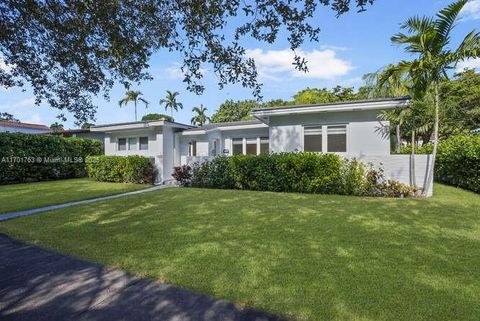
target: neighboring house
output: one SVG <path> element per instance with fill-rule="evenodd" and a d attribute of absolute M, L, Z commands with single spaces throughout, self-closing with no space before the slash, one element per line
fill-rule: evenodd
<path fill-rule="evenodd" d="M 60 131 L 52 133 L 52 134 L 56 135 L 60 135 L 65 137 L 82 138 L 86 139 L 104 141 L 105 135 L 103 132 L 93 132 L 88 128 L 84 129 L 72 129 Z"/>
<path fill-rule="evenodd" d="M 31 134 L 39 134 L 50 133 L 51 129 L 45 125 L 20 122 L 8 121 L 0 121 L 0 132 L 22 133 Z"/>
<path fill-rule="evenodd" d="M 308 151 L 312 152 L 335 153 L 345 157 L 355 158 L 367 163 L 384 167 L 386 178 L 393 178 L 408 184 L 412 181 L 410 165 L 411 160 L 409 155 L 390 155 L 390 141 L 389 122 L 378 119 L 379 113 L 383 110 L 405 107 L 409 101 L 408 97 L 368 100 L 323 104 L 279 107 L 253 110 L 252 115 L 256 120 L 225 123 L 214 123 L 199 127 L 163 121 L 138 122 L 97 126 L 91 128 L 92 132 L 105 132 L 105 155 L 127 155 L 136 154 L 153 158 L 159 173 L 157 180 L 158 184 L 170 180 L 174 166 L 204 161 L 220 155 L 252 154 Z M 416 175 L 415 179 L 417 186 L 423 186 L 430 155 L 416 155 L 415 161 Z"/>

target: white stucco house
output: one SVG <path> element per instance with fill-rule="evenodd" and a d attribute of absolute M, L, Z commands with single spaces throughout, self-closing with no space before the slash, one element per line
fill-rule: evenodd
<path fill-rule="evenodd" d="M 219 155 L 252 154 L 308 151 L 312 152 L 335 153 L 345 157 L 355 158 L 384 168 L 386 178 L 396 179 L 407 184 L 411 183 L 411 160 L 409 155 L 390 155 L 390 146 L 389 123 L 378 118 L 379 113 L 383 110 L 405 107 L 409 101 L 408 97 L 356 101 L 325 104 L 280 107 L 254 110 L 252 114 L 255 120 L 226 123 L 213 123 L 200 127 L 165 121 L 145 121 L 95 126 L 91 128 L 91 132 L 101 132 L 105 134 L 105 155 L 139 155 L 150 157 L 158 170 L 157 183 L 163 183 L 172 179 L 171 175 L 175 166 L 206 160 Z M 417 186 L 423 187 L 429 162 L 429 155 L 415 155 L 415 182 Z"/>

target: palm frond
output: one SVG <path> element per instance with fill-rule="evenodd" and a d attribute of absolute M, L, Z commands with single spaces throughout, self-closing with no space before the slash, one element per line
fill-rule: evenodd
<path fill-rule="evenodd" d="M 402 29 L 406 29 L 409 33 L 424 33 L 428 31 L 433 29 L 434 27 L 433 19 L 431 17 L 423 16 L 422 17 L 418 16 L 416 16 L 409 18 L 401 27 Z"/>
<path fill-rule="evenodd" d="M 480 57 L 480 32 L 473 30 L 465 37 L 455 52 L 455 58 L 459 60 L 463 60 L 471 58 L 475 58 Z"/>
<path fill-rule="evenodd" d="M 469 0 L 459 0 L 449 5 L 445 8 L 441 10 L 437 13 L 437 18 L 435 21 L 435 29 L 437 33 L 438 40 L 448 43 L 451 31 L 460 12 L 465 5 Z"/>

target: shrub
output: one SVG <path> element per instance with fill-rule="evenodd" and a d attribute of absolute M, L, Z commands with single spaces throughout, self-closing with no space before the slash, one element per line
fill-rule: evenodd
<path fill-rule="evenodd" d="M 231 158 L 224 156 L 219 156 L 210 161 L 199 164 L 199 163 L 194 164 L 193 169 L 192 186 L 208 188 L 231 189 L 235 188 L 235 183 L 231 168 Z"/>
<path fill-rule="evenodd" d="M 333 154 L 301 153 L 281 153 L 254 156 L 248 155 L 238 155 L 229 157 L 219 156 L 210 161 L 193 165 L 191 186 L 196 187 L 284 192 L 318 193 L 326 194 L 361 195 L 392 196 L 396 197 L 413 195 L 412 189 L 405 185 L 397 182 L 384 180 L 382 172 L 371 168 L 367 171 L 365 165 L 356 160 L 344 159 L 337 155 Z"/>
<path fill-rule="evenodd" d="M 468 189 L 478 193 L 480 192 L 480 134 L 463 134 L 453 136 L 441 141 L 438 149 L 435 167 L 435 176 L 437 181 Z"/>
<path fill-rule="evenodd" d="M 99 155 L 103 154 L 103 144 L 98 141 L 89 140 L 78 138 L 67 138 L 49 135 L 13 133 L 0 133 L 0 184 L 15 183 L 67 178 L 84 177 L 86 176 L 85 160 L 88 155 Z"/>
<path fill-rule="evenodd" d="M 143 184 L 144 183 L 148 183 L 152 184 L 154 182 L 155 174 L 154 168 L 149 159 L 142 156 L 130 155 L 132 156 L 93 156 L 87 157 L 87 170 L 88 176 L 99 181 L 112 182 L 135 183 Z"/>
<path fill-rule="evenodd" d="M 192 174 L 192 168 L 187 165 L 184 165 L 180 166 L 174 167 L 174 172 L 171 176 L 182 186 L 188 186 L 191 184 Z"/>

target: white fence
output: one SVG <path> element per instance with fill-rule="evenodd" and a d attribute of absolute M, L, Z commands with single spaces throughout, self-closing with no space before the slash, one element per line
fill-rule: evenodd
<path fill-rule="evenodd" d="M 413 159 L 411 155 L 350 155 L 347 157 L 355 158 L 364 163 L 370 163 L 377 167 L 383 167 L 385 178 L 390 179 L 394 179 L 408 185 L 415 185 L 418 187 L 423 189 L 426 184 L 429 168 L 431 165 L 431 155 L 414 155 Z M 433 191 L 432 184 L 430 184 L 428 196 L 431 196 Z M 410 175 L 413 168 L 413 164 L 415 165 L 414 172 L 415 175 Z"/>

